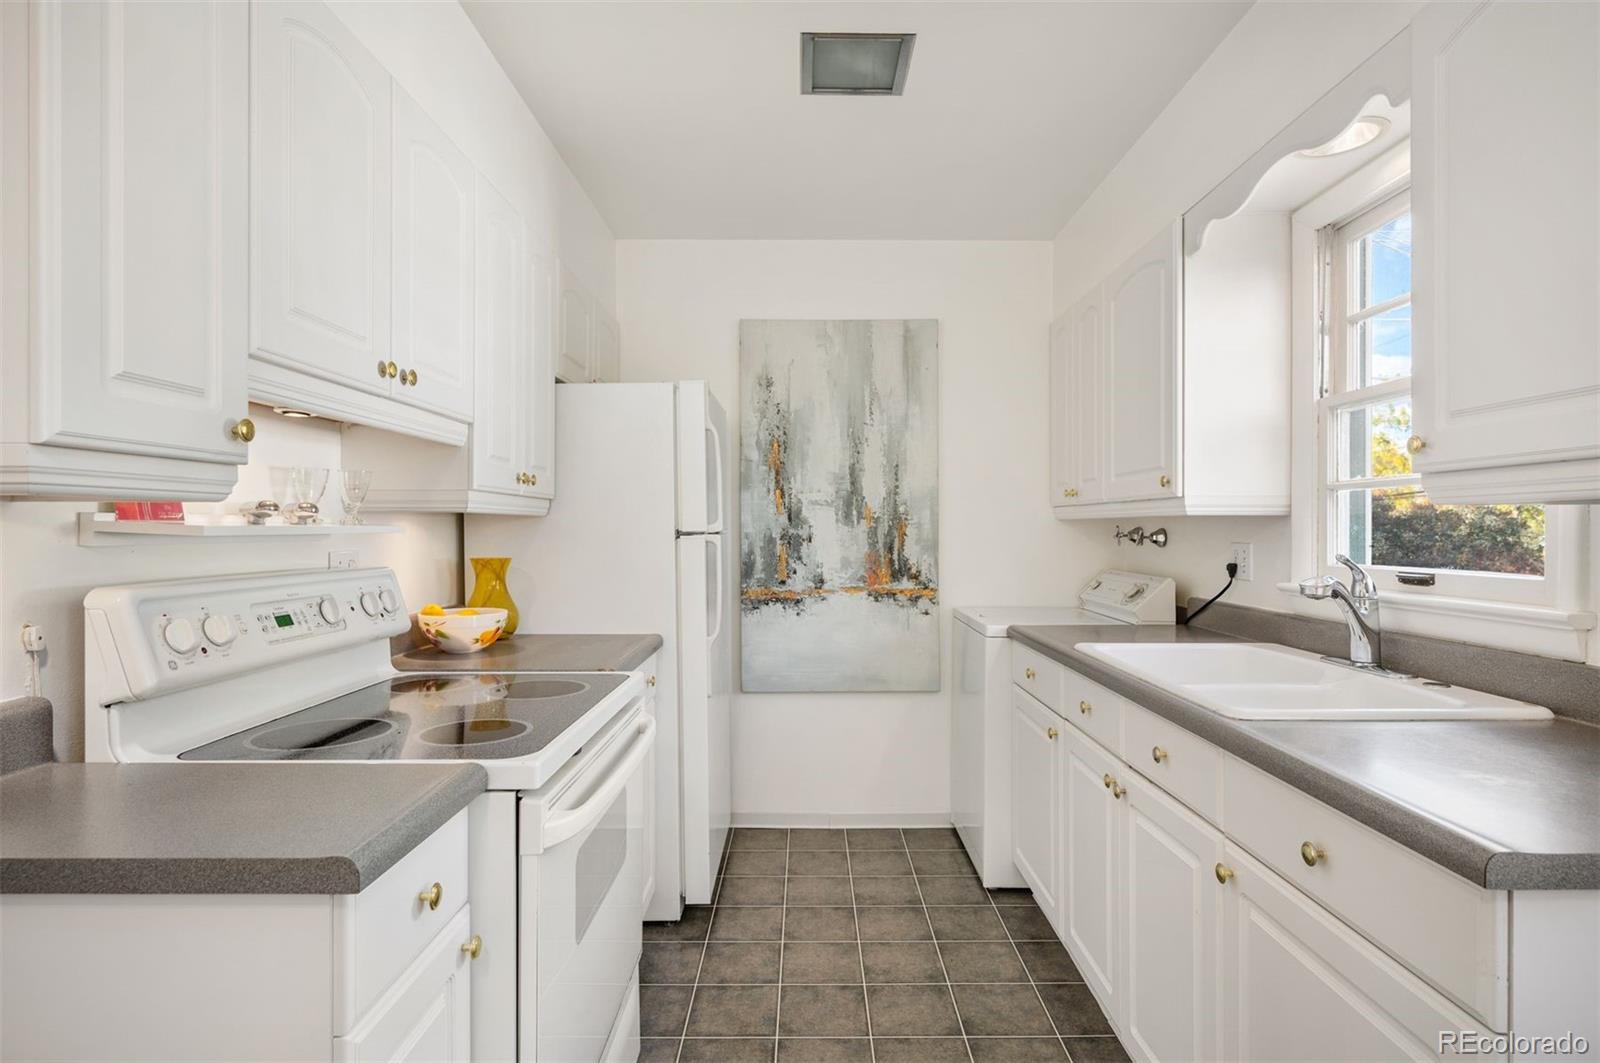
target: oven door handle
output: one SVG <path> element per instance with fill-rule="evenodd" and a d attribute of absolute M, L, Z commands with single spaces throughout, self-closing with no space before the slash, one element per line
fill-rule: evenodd
<path fill-rule="evenodd" d="M 599 820 L 619 793 L 623 790 L 652 750 L 656 734 L 656 720 L 647 715 L 641 718 L 630 749 L 613 767 L 605 781 L 581 804 L 571 809 L 553 814 L 545 821 L 541 835 L 541 849 L 548 849 L 565 841 L 580 833 Z"/>

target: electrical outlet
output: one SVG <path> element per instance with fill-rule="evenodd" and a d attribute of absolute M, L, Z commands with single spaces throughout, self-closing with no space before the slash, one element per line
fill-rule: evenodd
<path fill-rule="evenodd" d="M 1242 581 L 1250 581 L 1252 577 L 1252 562 L 1253 544 L 1236 542 L 1231 544 L 1231 551 L 1230 562 L 1237 566 L 1237 572 L 1235 579 Z"/>
<path fill-rule="evenodd" d="M 333 570 L 345 570 L 357 567 L 357 550 L 338 550 L 328 552 L 328 567 Z"/>

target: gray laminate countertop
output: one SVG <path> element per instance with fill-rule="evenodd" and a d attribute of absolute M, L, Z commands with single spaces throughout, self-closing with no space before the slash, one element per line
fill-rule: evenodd
<path fill-rule="evenodd" d="M 1444 721 L 1410 722 L 1236 721 L 1222 716 L 1077 651 L 1076 644 L 1096 642 L 1187 642 L 1234 641 L 1229 635 L 1185 626 L 1012 626 L 1011 636 L 1482 887 L 1507 890 L 1600 889 L 1600 728 L 1560 717 L 1547 721 Z"/>
<path fill-rule="evenodd" d="M 348 894 L 360 892 L 486 788 L 487 774 L 478 764 L 317 764 L 43 764 L 0 778 L 0 894 Z"/>
<path fill-rule="evenodd" d="M 404 671 L 545 671 L 568 672 L 599 671 L 629 671 L 640 666 L 662 647 L 663 641 L 659 634 L 519 634 L 500 640 L 482 651 L 470 654 L 448 654 L 424 643 L 399 646 L 393 659 L 394 667 Z"/>

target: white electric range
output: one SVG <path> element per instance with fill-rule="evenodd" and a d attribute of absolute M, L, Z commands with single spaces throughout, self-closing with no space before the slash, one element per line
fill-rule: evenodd
<path fill-rule="evenodd" d="M 473 1057 L 541 1062 L 634 1059 L 638 1050 L 638 985 L 644 897 L 645 762 L 656 738 L 645 681 L 631 673 L 399 673 L 391 664 L 389 639 L 411 627 L 393 572 L 387 569 L 303 571 L 103 587 L 85 597 L 86 760 L 125 762 L 269 762 L 382 764 L 437 760 L 474 761 L 487 769 L 489 790 L 469 808 L 469 888 L 473 930 L 488 941 L 516 941 L 516 949 L 486 949 L 471 971 Z"/>

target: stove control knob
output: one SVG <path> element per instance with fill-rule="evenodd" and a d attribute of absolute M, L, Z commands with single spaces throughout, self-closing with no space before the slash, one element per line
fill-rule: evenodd
<path fill-rule="evenodd" d="M 169 620 L 162 629 L 163 640 L 172 651 L 181 655 L 187 655 L 193 653 L 197 647 L 198 641 L 194 627 L 189 620 L 180 617 Z"/>
<path fill-rule="evenodd" d="M 319 601 L 318 610 L 321 618 L 330 625 L 337 624 L 339 620 L 339 610 L 337 600 L 331 596 L 325 596 Z"/>
<path fill-rule="evenodd" d="M 384 613 L 391 613 L 396 610 L 398 603 L 396 596 L 392 590 L 385 588 L 379 592 L 379 599 Z"/>
<path fill-rule="evenodd" d="M 360 595 L 360 602 L 363 612 L 370 617 L 378 615 L 379 610 L 379 604 L 377 596 L 368 590 Z"/>
<path fill-rule="evenodd" d="M 206 638 L 215 646 L 222 647 L 229 645 L 236 639 L 238 632 L 232 620 L 226 616 L 213 614 L 206 617 L 202 624 L 202 630 Z"/>

